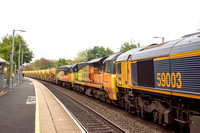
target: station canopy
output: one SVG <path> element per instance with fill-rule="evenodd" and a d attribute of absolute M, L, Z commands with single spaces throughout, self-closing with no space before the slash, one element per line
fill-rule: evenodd
<path fill-rule="evenodd" d="M 9 63 L 5 60 L 1 58 L 0 59 L 0 65 L 9 65 Z"/>

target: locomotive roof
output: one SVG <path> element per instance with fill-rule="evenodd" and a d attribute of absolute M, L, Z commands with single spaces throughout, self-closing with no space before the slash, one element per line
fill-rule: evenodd
<path fill-rule="evenodd" d="M 63 67 L 69 68 L 73 65 L 71 64 L 67 65 L 66 65 Z"/>
<path fill-rule="evenodd" d="M 85 64 L 88 62 L 86 61 L 82 61 L 84 62 L 77 63 L 78 65 Z"/>
<path fill-rule="evenodd" d="M 73 65 L 73 64 L 71 64 L 67 66 L 69 67 L 67 68 L 71 68 Z"/>
<path fill-rule="evenodd" d="M 128 60 L 128 57 L 133 54 L 144 48 L 145 47 L 138 47 L 140 48 L 135 48 L 123 53 L 120 55 L 118 57 L 116 61 L 117 62 L 124 61 Z"/>
<path fill-rule="evenodd" d="M 162 43 L 164 44 L 151 45 L 144 47 L 143 47 L 132 49 L 122 54 L 118 57 L 116 61 L 118 62 L 130 60 L 137 60 L 151 58 L 162 56 L 169 56 L 167 55 L 178 53 L 192 51 L 196 50 L 200 50 L 200 33 L 189 36 L 186 36 L 180 39 L 175 40 L 168 42 Z"/>
<path fill-rule="evenodd" d="M 64 70 L 69 68 L 73 65 L 64 65 L 66 66 L 62 66 L 57 69 L 61 70 Z"/>
<path fill-rule="evenodd" d="M 197 33 L 188 34 L 183 36 L 182 38 L 192 36 L 198 34 L 200 34 L 200 32 L 195 32 Z"/>
<path fill-rule="evenodd" d="M 102 57 L 90 60 L 89 62 L 88 60 L 88 64 L 96 63 L 101 61 L 108 57 L 109 56 L 104 56 L 106 57 Z"/>
<path fill-rule="evenodd" d="M 76 62 L 74 65 L 73 63 L 71 67 L 75 67 L 77 64 Z"/>
<path fill-rule="evenodd" d="M 119 53 L 114 53 L 114 54 L 107 56 L 109 57 L 105 59 L 104 62 L 107 61 L 114 60 L 118 57 L 117 56 L 121 54 L 121 52 L 117 52 Z"/>

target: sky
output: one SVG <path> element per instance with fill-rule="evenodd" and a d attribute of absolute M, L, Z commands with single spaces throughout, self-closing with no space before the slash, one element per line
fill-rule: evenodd
<path fill-rule="evenodd" d="M 114 52 L 118 52 L 121 45 L 125 42 L 135 41 L 135 44 L 139 42 L 143 46 L 162 42 L 162 38 L 152 38 L 156 36 L 164 37 L 165 41 L 168 41 L 180 38 L 185 35 L 196 32 L 200 27 L 200 7 L 199 9 L 200 1 L 198 0 L 1 0 L 0 5 L 0 37 L 12 34 L 13 30 L 24 30 L 28 32 L 21 32 L 17 31 L 16 34 L 21 34 L 34 54 L 33 60 L 42 58 L 57 60 L 60 58 L 70 59 L 74 59 L 79 51 L 82 51 L 95 46 L 110 47 Z"/>

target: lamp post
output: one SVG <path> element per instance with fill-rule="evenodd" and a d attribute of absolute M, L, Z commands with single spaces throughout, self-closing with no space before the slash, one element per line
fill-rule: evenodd
<path fill-rule="evenodd" d="M 20 83 L 22 83 L 22 77 L 23 65 L 23 52 L 22 50 L 21 61 L 21 70 L 20 68 L 21 72 L 20 79 Z"/>
<path fill-rule="evenodd" d="M 17 81 L 19 85 L 20 81 L 20 56 L 21 44 L 19 44 L 19 51 L 18 64 L 18 79 L 17 77 L 18 81 Z"/>
<path fill-rule="evenodd" d="M 15 31 L 27 32 L 23 30 L 14 30 L 13 28 L 13 34 L 12 45 L 12 49 L 10 59 L 10 68 L 9 81 L 9 88 L 11 91 L 12 87 L 12 72 L 13 64 L 13 60 L 14 46 L 14 39 Z"/>
<path fill-rule="evenodd" d="M 152 38 L 162 38 L 162 43 L 164 43 L 164 37 L 163 37 L 156 36 Z"/>

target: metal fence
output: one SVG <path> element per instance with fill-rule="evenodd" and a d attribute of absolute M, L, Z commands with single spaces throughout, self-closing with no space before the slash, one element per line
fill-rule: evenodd
<path fill-rule="evenodd" d="M 1 69 L 0 70 L 0 94 L 1 92 L 2 91 L 6 89 L 9 89 L 9 73 L 6 73 L 8 72 Z M 18 83 L 18 74 L 16 71 L 14 74 L 13 72 L 12 81 L 12 88 L 16 87 L 16 86 Z M 22 77 L 20 73 L 20 84 L 22 81 L 21 77 Z"/>

